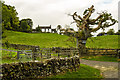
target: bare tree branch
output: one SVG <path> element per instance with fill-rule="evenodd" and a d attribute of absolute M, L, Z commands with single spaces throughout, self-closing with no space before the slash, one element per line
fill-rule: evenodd
<path fill-rule="evenodd" d="M 95 10 L 93 4 L 92 6 L 84 11 L 83 16 L 84 14 L 83 19 L 79 14 L 78 16 L 76 11 L 73 15 L 69 15 L 72 16 L 74 21 L 79 29 L 78 28 L 78 32 L 79 32 L 83 31 L 84 35 L 83 35 L 86 39 L 91 36 L 91 32 L 95 32 L 101 28 L 103 29 L 110 26 L 114 25 L 117 21 L 118 20 L 113 19 L 111 15 L 112 14 L 107 13 L 107 11 L 101 13 L 97 13 L 100 15 L 95 19 L 90 19 L 90 18 L 92 14 Z M 91 28 L 91 24 L 93 27 L 93 25 L 97 25 L 97 27 L 95 28 Z M 111 22 L 113 23 L 110 23 Z"/>
<path fill-rule="evenodd" d="M 92 29 L 91 32 L 94 32 L 100 29 L 101 27 L 102 21 L 100 21 L 97 27 Z"/>
<path fill-rule="evenodd" d="M 98 19 L 102 17 L 102 15 L 100 15 L 91 23 L 95 23 Z"/>

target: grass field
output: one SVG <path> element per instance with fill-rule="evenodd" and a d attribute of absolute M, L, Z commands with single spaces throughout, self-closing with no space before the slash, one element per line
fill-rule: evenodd
<path fill-rule="evenodd" d="M 119 34 L 119 36 L 117 35 L 109 35 L 105 36 L 93 37 L 92 38 L 87 40 L 86 47 L 93 48 L 109 48 L 118 49 L 119 48 L 120 50 L 120 46 L 118 45 L 119 41 L 118 43 L 119 40 L 118 39 L 120 36 Z M 93 40 L 93 41 L 92 42 L 92 40 Z"/>
<path fill-rule="evenodd" d="M 82 79 L 87 78 L 91 80 L 101 80 L 103 78 L 99 70 L 83 64 L 80 64 L 80 69 L 79 69 L 75 72 L 76 71 L 71 72 L 67 72 L 63 74 L 61 74 L 54 76 L 48 77 L 53 79 L 54 78 L 60 79 L 58 78 L 64 78 L 62 79 L 67 78 L 69 80 L 70 79 L 74 80 L 73 79 L 77 80 L 77 78 L 84 78 Z"/>
<path fill-rule="evenodd" d="M 27 33 L 12 31 L 6 31 L 5 33 L 7 36 L 7 38 L 2 40 L 3 43 L 8 40 L 10 44 L 11 43 L 14 44 L 18 44 L 33 45 L 37 45 L 41 47 L 41 48 L 50 47 L 76 47 L 76 43 L 73 43 L 69 41 L 66 41 L 70 38 L 68 36 L 64 35 L 55 34 L 51 33 Z M 86 47 L 93 48 L 111 48 L 115 49 L 120 48 L 120 46 L 118 46 L 119 41 L 118 39 L 118 35 L 109 35 L 105 36 L 93 37 L 92 38 L 87 40 Z"/>
<path fill-rule="evenodd" d="M 36 45 L 42 47 L 40 48 L 51 47 L 75 47 L 76 45 L 76 43 L 73 43 L 69 41 L 66 41 L 70 38 L 68 36 L 56 34 L 50 33 L 27 33 L 12 31 L 5 31 L 5 35 L 7 35 L 7 38 L 2 39 L 2 41 L 3 43 L 8 40 L 9 42 L 9 43 L 13 44 L 17 44 L 32 45 Z"/>

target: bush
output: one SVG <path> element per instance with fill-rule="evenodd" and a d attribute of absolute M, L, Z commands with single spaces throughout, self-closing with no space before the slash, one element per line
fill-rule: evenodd
<path fill-rule="evenodd" d="M 114 31 L 115 33 L 114 29 L 109 29 L 111 30 L 108 30 L 107 34 L 112 35 L 114 35 Z"/>

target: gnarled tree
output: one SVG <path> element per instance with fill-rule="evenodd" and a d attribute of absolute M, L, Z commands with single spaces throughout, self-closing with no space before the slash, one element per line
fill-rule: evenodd
<path fill-rule="evenodd" d="M 81 16 L 76 13 L 78 12 L 76 12 L 72 15 L 68 14 L 73 17 L 74 21 L 73 23 L 76 23 L 77 28 L 78 26 L 78 31 L 79 32 L 75 33 L 75 37 L 77 37 L 77 46 L 79 50 L 79 54 L 80 56 L 85 53 L 86 53 L 85 47 L 82 43 L 83 38 L 84 39 L 86 40 L 93 35 L 90 34 L 93 32 L 99 31 L 97 30 L 101 29 L 104 29 L 113 25 L 118 21 L 114 19 L 113 19 L 110 13 L 107 13 L 106 11 L 99 13 L 98 12 L 99 16 L 95 19 L 92 19 L 90 18 L 92 14 L 92 12 L 93 14 L 95 10 L 93 4 L 92 6 L 84 11 L 83 16 L 82 18 Z M 94 28 L 94 25 L 98 26 Z"/>
<path fill-rule="evenodd" d="M 95 10 L 93 4 L 92 6 L 84 11 L 83 16 L 82 18 L 81 16 L 77 14 L 77 13 L 76 11 L 73 15 L 69 15 L 73 17 L 74 21 L 75 24 L 76 22 L 76 26 L 80 29 L 78 29 L 78 34 L 81 33 L 85 34 L 83 35 L 82 38 L 83 38 L 84 35 L 84 38 L 85 39 L 87 40 L 87 38 L 91 37 L 91 32 L 95 32 L 99 30 L 100 29 L 104 29 L 115 24 L 117 21 L 118 20 L 113 19 L 110 13 L 107 13 L 106 11 L 99 13 L 98 12 L 99 16 L 95 19 L 92 19 L 90 18 L 92 14 L 92 12 L 93 14 Z M 93 28 L 94 25 L 97 25 L 97 27 Z M 81 36 L 77 35 L 77 37 L 81 38 L 81 37 Z"/>

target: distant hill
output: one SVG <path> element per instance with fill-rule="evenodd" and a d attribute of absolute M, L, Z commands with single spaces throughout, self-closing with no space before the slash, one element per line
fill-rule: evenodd
<path fill-rule="evenodd" d="M 37 45 L 41 47 L 41 48 L 48 47 L 67 47 L 71 46 L 76 47 L 76 43 L 73 43 L 69 41 L 66 41 L 70 38 L 68 36 L 64 35 L 55 34 L 51 33 L 26 33 L 22 32 L 10 31 L 5 31 L 5 33 L 7 36 L 7 38 L 2 40 L 3 44 L 6 40 L 10 41 L 8 42 L 12 44 L 17 44 L 32 45 Z"/>
<path fill-rule="evenodd" d="M 118 48 L 118 43 L 120 43 L 120 41 L 118 40 L 118 37 L 120 38 L 120 35 L 119 36 L 118 35 L 106 35 L 106 36 L 93 37 L 92 38 L 87 40 L 86 46 L 91 48 L 113 48 L 113 49 L 117 49 Z M 92 40 L 94 41 L 92 42 Z M 120 48 L 120 45 L 119 48 Z M 119 42 L 118 42 L 119 41 Z"/>

